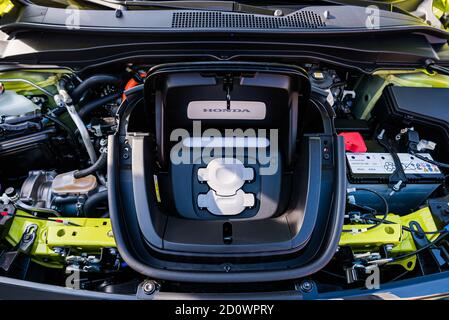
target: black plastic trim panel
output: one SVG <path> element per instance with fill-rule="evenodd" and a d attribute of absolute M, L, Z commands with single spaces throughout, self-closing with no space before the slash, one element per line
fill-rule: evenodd
<path fill-rule="evenodd" d="M 292 291 L 233 293 L 190 293 L 168 292 L 157 292 L 153 295 L 135 294 L 124 295 L 104 293 L 84 290 L 75 290 L 59 286 L 50 285 L 4 277 L 0 277 L 0 299 L 5 300 L 126 300 L 146 299 L 151 300 L 299 300 L 312 299 L 373 300 L 392 299 L 447 298 L 449 294 L 449 271 L 444 273 L 436 274 L 398 281 L 382 285 L 380 289 L 374 290 L 356 289 L 330 292 L 326 293 L 305 295 L 297 291 Z"/>
<path fill-rule="evenodd" d="M 212 283 L 229 282 L 253 282 L 276 281 L 298 278 L 306 276 L 318 271 L 326 265 L 333 256 L 337 248 L 343 222 L 346 189 L 345 174 L 344 146 L 341 138 L 335 138 L 336 148 L 335 158 L 336 162 L 335 183 L 332 208 L 329 214 L 329 219 L 324 233 L 315 235 L 315 241 L 319 240 L 318 251 L 315 246 L 307 264 L 295 267 L 295 258 L 274 262 L 261 263 L 256 265 L 232 265 L 237 271 L 226 272 L 222 265 L 211 265 L 206 263 L 198 264 L 185 264 L 163 260 L 159 260 L 157 254 L 151 252 L 139 235 L 133 233 L 139 230 L 136 221 L 130 220 L 132 204 L 127 204 L 126 211 L 119 203 L 121 197 L 119 175 L 115 166 L 118 162 L 118 157 L 120 157 L 118 136 L 111 136 L 109 140 L 109 156 L 108 161 L 110 214 L 115 237 L 119 251 L 123 258 L 131 268 L 140 273 L 156 279 L 191 282 L 208 282 Z"/>

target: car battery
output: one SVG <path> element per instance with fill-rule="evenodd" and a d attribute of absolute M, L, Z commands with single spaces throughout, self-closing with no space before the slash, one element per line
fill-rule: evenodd
<path fill-rule="evenodd" d="M 390 153 L 346 153 L 348 169 L 348 188 L 363 188 L 370 189 L 379 193 L 388 201 L 390 212 L 397 214 L 407 214 L 412 212 L 427 200 L 430 196 L 441 184 L 444 180 L 444 175 L 437 166 L 419 159 L 407 153 L 398 153 L 405 174 L 407 178 L 406 186 L 397 192 L 392 192 L 391 188 L 388 184 L 390 175 L 396 170 L 395 163 Z M 384 205 L 377 195 L 363 190 L 360 190 L 350 194 L 354 196 L 355 203 L 375 209 L 379 212 L 383 213 L 385 209 Z M 432 159 L 431 154 L 421 153 L 422 156 Z"/>

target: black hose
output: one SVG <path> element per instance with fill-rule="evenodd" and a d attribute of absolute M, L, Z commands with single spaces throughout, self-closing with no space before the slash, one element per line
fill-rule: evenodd
<path fill-rule="evenodd" d="M 123 92 L 125 95 L 126 96 L 130 95 L 137 92 L 143 91 L 144 87 L 144 84 L 139 84 L 141 85 L 138 85 L 129 89 L 128 89 Z"/>
<path fill-rule="evenodd" d="M 107 204 L 108 198 L 108 191 L 106 190 L 94 194 L 87 199 L 83 206 L 83 210 L 86 216 L 92 216 L 96 211 L 96 207 L 97 209 L 100 204 Z M 102 213 L 100 216 L 104 215 Z"/>
<path fill-rule="evenodd" d="M 79 142 L 75 134 L 71 128 L 69 127 L 63 122 L 57 118 L 54 117 L 49 115 L 43 115 L 43 117 L 53 122 L 58 125 L 67 132 L 68 135 L 72 141 L 73 144 L 76 149 L 76 152 L 79 156 L 80 152 L 79 147 Z"/>
<path fill-rule="evenodd" d="M 1 123 L 0 125 L 0 129 L 4 131 L 22 131 L 28 129 L 33 129 L 40 130 L 41 128 L 40 124 L 35 122 L 29 121 L 28 121 L 18 124 Z"/>
<path fill-rule="evenodd" d="M 59 117 L 67 111 L 67 109 L 63 107 L 57 107 L 53 109 L 52 108 L 51 112 L 53 116 L 57 118 L 58 117 Z"/>
<path fill-rule="evenodd" d="M 78 112 L 79 116 L 83 119 L 84 118 L 93 111 L 98 108 L 108 103 L 117 99 L 122 95 L 118 93 L 114 94 L 112 94 L 98 99 L 93 101 L 89 102 L 83 106 L 82 106 Z"/>
<path fill-rule="evenodd" d="M 438 65 L 431 59 L 427 59 L 425 62 L 425 66 L 427 70 L 431 72 L 435 72 L 440 73 L 445 75 L 449 75 L 449 68 L 442 66 Z"/>
<path fill-rule="evenodd" d="M 72 204 L 77 202 L 78 200 L 78 196 L 66 196 L 68 197 L 57 196 L 52 200 L 52 204 L 59 205 Z"/>
<path fill-rule="evenodd" d="M 71 92 L 70 95 L 75 104 L 81 99 L 81 98 L 84 93 L 88 90 L 98 85 L 103 84 L 118 84 L 121 82 L 121 78 L 117 76 L 108 74 L 97 74 L 99 75 L 94 75 L 86 79 Z"/>
<path fill-rule="evenodd" d="M 80 170 L 76 171 L 74 174 L 74 178 L 76 178 L 76 179 L 85 177 L 91 174 L 93 174 L 101 169 L 106 166 L 107 160 L 107 154 L 102 152 L 100 156 L 97 160 L 93 165 L 87 168 Z"/>

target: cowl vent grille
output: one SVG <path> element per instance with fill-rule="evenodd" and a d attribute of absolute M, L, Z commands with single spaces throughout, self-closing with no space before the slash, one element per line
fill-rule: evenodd
<path fill-rule="evenodd" d="M 250 29 L 274 29 L 301 28 L 312 29 L 325 27 L 326 25 L 320 15 L 312 11 L 298 11 L 289 15 L 281 17 L 267 16 L 247 14 L 203 11 L 197 12 L 190 12 L 180 12 L 174 13 L 172 23 L 172 28 L 219 29 L 237 28 Z"/>

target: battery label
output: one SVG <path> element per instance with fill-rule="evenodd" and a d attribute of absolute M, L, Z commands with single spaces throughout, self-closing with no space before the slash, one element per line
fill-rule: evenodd
<path fill-rule="evenodd" d="M 365 174 L 384 175 L 393 173 L 396 169 L 393 157 L 388 153 L 347 153 L 346 155 L 350 169 L 353 174 Z M 398 156 L 402 164 L 403 168 L 405 174 L 440 174 L 441 172 L 439 168 L 434 165 L 419 159 L 407 153 L 398 153 Z M 429 159 L 433 160 L 430 154 L 422 153 L 420 155 Z"/>

